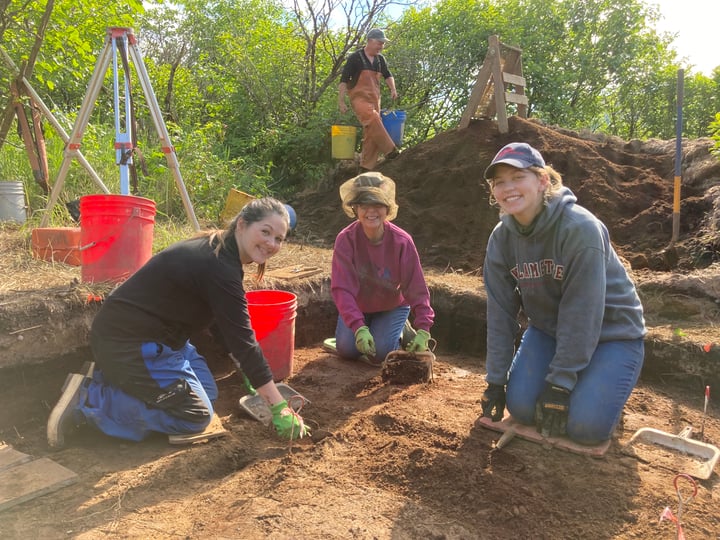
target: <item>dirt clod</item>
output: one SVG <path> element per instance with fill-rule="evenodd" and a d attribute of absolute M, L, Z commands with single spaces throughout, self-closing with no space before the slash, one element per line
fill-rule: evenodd
<path fill-rule="evenodd" d="M 381 372 L 382 380 L 394 384 L 406 384 L 427 383 L 432 381 L 433 377 L 433 367 L 435 356 L 431 351 L 415 353 L 409 353 L 405 351 L 399 350 L 389 353 L 384 362 Z"/>

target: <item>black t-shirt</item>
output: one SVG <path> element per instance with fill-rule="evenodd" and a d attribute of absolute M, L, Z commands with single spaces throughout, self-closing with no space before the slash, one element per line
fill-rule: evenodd
<path fill-rule="evenodd" d="M 244 273 L 235 239 L 231 236 L 216 257 L 208 235 L 178 242 L 154 256 L 107 298 L 92 324 L 91 332 L 93 344 L 111 361 L 113 354 L 128 350 L 128 345 L 139 345 L 146 342 L 159 342 L 175 349 L 180 347 L 189 339 L 190 335 L 208 328 L 213 321 L 221 333 L 225 346 L 239 361 L 243 370 L 256 388 L 272 380 L 272 374 L 251 326 L 243 284 Z"/>
<path fill-rule="evenodd" d="M 362 70 L 370 70 L 380 72 L 385 80 L 393 75 L 388 68 L 386 60 L 382 54 L 377 54 L 371 63 L 363 48 L 359 50 L 351 54 L 348 58 L 342 72 L 340 82 L 347 84 L 348 88 L 353 88 L 357 82 L 359 75 Z"/>

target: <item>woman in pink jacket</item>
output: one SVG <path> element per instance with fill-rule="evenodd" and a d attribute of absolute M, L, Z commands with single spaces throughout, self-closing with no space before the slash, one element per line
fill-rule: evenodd
<path fill-rule="evenodd" d="M 338 234 L 335 242 L 332 262 L 331 291 L 339 313 L 335 337 L 338 355 L 346 358 L 357 359 L 374 366 L 380 366 L 388 353 L 399 348 L 405 324 L 411 312 L 417 334 L 405 349 L 412 351 L 428 350 L 429 331 L 434 321 L 434 312 L 430 305 L 430 297 L 414 241 L 408 233 L 391 222 L 396 216 L 398 208 L 395 199 L 395 182 L 378 172 L 367 172 L 349 180 L 339 188 L 344 212 L 355 220 Z"/>

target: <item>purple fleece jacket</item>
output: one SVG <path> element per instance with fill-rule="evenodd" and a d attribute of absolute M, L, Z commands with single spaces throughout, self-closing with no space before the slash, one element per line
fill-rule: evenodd
<path fill-rule="evenodd" d="M 376 245 L 370 243 L 359 221 L 354 221 L 337 235 L 333 252 L 331 282 L 332 296 L 345 324 L 354 332 L 365 324 L 363 314 L 387 311 L 402 305 L 410 305 L 413 316 L 413 327 L 430 332 L 434 319 L 434 312 L 430 305 L 430 297 L 416 248 L 411 236 L 407 232 L 390 222 L 384 223 L 385 231 L 382 242 Z"/>

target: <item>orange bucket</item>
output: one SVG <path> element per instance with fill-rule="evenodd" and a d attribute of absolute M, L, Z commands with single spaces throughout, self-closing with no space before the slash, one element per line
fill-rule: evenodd
<path fill-rule="evenodd" d="M 32 251 L 35 258 L 51 262 L 61 262 L 70 265 L 81 266 L 81 253 L 80 249 L 81 241 L 81 231 L 80 227 L 59 227 L 57 228 L 37 228 L 33 229 L 31 235 Z"/>

